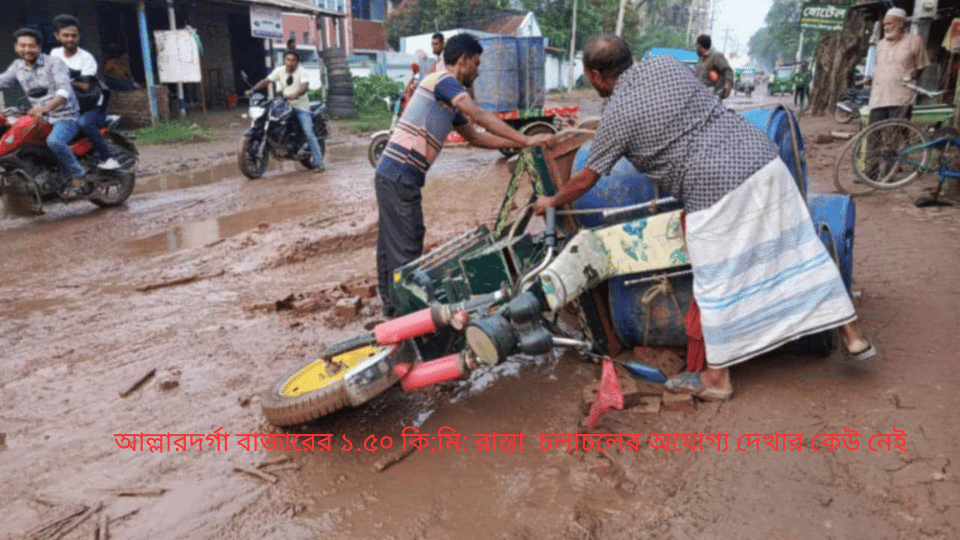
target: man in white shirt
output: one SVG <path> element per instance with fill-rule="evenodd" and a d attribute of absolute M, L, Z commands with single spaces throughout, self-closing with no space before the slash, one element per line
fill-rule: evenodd
<path fill-rule="evenodd" d="M 443 33 L 438 32 L 432 35 L 431 46 L 435 61 L 435 65 L 431 73 L 436 72 L 444 73 L 445 67 L 443 55 L 445 44 L 445 39 Z"/>
<path fill-rule="evenodd" d="M 312 115 L 309 109 L 309 102 L 306 96 L 308 89 L 308 77 L 306 73 L 299 65 L 299 54 L 291 49 L 284 52 L 284 66 L 279 66 L 264 79 L 260 81 L 244 94 L 248 96 L 257 91 L 267 88 L 271 82 L 275 83 L 277 89 L 293 108 L 298 118 L 313 155 L 313 161 L 314 169 L 321 173 L 324 169 L 323 156 L 316 136 L 314 132 Z"/>
<path fill-rule="evenodd" d="M 877 43 L 876 61 L 873 74 L 867 81 L 871 85 L 870 106 L 870 124 L 886 119 L 904 117 L 907 113 L 913 97 L 913 92 L 902 84 L 905 82 L 913 82 L 918 78 L 921 72 L 929 63 L 924 42 L 920 37 L 907 33 L 907 12 L 900 8 L 889 8 L 883 20 L 884 39 Z"/>
<path fill-rule="evenodd" d="M 57 16 L 52 20 L 56 29 L 55 37 L 62 46 L 51 50 L 51 56 L 61 59 L 71 71 L 72 84 L 78 98 L 91 91 L 91 85 L 98 84 L 95 78 L 99 67 L 92 54 L 78 46 L 80 37 L 78 20 L 71 15 L 63 14 Z M 102 90 L 96 103 L 89 104 L 80 103 L 81 109 L 78 122 L 81 131 L 91 140 L 100 160 L 98 168 L 105 170 L 115 170 L 120 167 L 99 130 L 105 124 L 105 98 Z"/>

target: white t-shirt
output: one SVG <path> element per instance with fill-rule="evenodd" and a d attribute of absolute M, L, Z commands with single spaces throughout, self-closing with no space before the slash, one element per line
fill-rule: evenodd
<path fill-rule="evenodd" d="M 80 71 L 81 76 L 96 76 L 98 68 L 97 62 L 94 56 L 86 50 L 78 47 L 73 56 L 69 58 L 66 57 L 63 47 L 53 48 L 49 55 L 59 58 L 65 62 L 70 69 Z"/>
<path fill-rule="evenodd" d="M 79 71 L 81 76 L 97 76 L 98 65 L 94 56 L 90 53 L 79 46 L 71 58 L 67 58 L 63 47 L 59 47 L 52 49 L 50 55 L 64 61 L 70 70 L 75 70 Z M 101 93 L 97 105 L 100 106 L 104 103 L 105 96 Z"/>
<path fill-rule="evenodd" d="M 293 73 L 288 73 L 285 66 L 281 65 L 276 68 L 268 75 L 267 79 L 275 83 L 277 92 L 286 97 L 293 93 L 299 92 L 301 85 L 308 82 L 307 75 L 299 65 Z M 306 94 L 304 94 L 296 99 L 288 99 L 291 106 L 301 110 L 309 111 L 309 101 Z"/>

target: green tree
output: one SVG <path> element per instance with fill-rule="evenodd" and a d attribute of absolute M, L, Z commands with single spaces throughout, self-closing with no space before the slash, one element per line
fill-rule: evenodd
<path fill-rule="evenodd" d="M 803 0 L 774 0 L 772 5 L 765 18 L 766 25 L 755 33 L 750 39 L 748 43 L 750 55 L 765 68 L 770 69 L 775 65 L 778 60 L 782 62 L 791 62 L 795 57 L 799 44 L 799 38 L 800 34 L 799 23 Z"/>

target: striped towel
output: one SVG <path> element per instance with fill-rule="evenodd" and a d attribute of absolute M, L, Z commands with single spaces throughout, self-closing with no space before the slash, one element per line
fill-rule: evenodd
<path fill-rule="evenodd" d="M 800 337 L 839 326 L 855 319 L 856 314 L 836 265 L 816 234 L 808 209 L 786 165 L 778 157 L 710 207 L 687 215 L 686 241 L 694 276 L 694 297 L 700 308 L 707 362 L 711 368 L 722 368 L 747 360 Z"/>

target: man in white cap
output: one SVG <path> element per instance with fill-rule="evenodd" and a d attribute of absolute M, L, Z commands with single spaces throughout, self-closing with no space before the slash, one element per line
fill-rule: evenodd
<path fill-rule="evenodd" d="M 912 91 L 904 86 L 902 82 L 914 82 L 919 76 L 922 70 L 929 64 L 924 43 L 918 36 L 907 33 L 907 14 L 902 8 L 891 8 L 886 13 L 882 24 L 885 37 L 876 46 L 876 61 L 872 78 L 868 78 L 868 84 L 872 84 L 869 103 L 870 109 L 870 123 L 890 118 L 906 117 L 907 108 L 912 102 Z"/>

